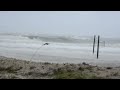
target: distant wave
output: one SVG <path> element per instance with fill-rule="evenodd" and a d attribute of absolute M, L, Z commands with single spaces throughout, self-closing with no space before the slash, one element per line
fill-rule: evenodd
<path fill-rule="evenodd" d="M 39 34 L 27 34 L 11 33 L 0 33 L 0 42 L 1 44 L 5 42 L 10 43 L 8 44 L 12 43 L 16 44 L 17 43 L 22 43 L 24 46 L 24 43 L 30 44 L 37 43 L 47 42 L 62 43 L 67 43 L 65 44 L 69 43 L 68 44 L 70 43 L 75 44 L 73 43 L 83 45 L 85 45 L 83 44 L 88 45 L 92 45 L 93 43 L 93 36 L 78 36 L 72 35 L 74 36 L 66 35 L 62 36 L 58 35 L 60 36 L 55 35 L 51 35 Z M 105 46 L 108 47 L 120 47 L 120 38 L 108 38 L 100 37 L 100 45 L 103 46 L 104 46 L 104 42 L 105 42 Z M 97 37 L 96 39 L 96 45 L 97 43 Z"/>
<path fill-rule="evenodd" d="M 30 39 L 35 39 L 48 42 L 57 42 L 70 43 L 88 43 L 92 42 L 92 39 L 90 38 L 85 38 L 77 37 L 73 37 L 67 36 L 69 37 L 65 36 L 39 36 L 29 35 L 27 35 L 23 37 L 26 37 Z"/>

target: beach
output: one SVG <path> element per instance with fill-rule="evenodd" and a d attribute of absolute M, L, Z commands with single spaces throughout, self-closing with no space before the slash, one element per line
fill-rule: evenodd
<path fill-rule="evenodd" d="M 93 43 L 93 37 L 89 37 L 71 36 L 58 36 L 40 35 L 36 35 L 6 34 L 1 34 L 0 37 L 0 78 L 3 79 L 8 79 L 12 78 L 19 79 L 44 79 L 69 78 L 79 78 L 77 79 L 84 78 L 94 78 L 92 79 L 99 78 L 112 78 L 120 78 L 119 76 L 120 62 L 120 54 L 119 56 L 120 50 L 120 41 L 119 39 L 103 38 L 101 36 L 100 43 L 100 48 L 99 57 L 97 60 L 96 52 L 97 46 L 95 44 L 95 51 L 94 55 L 92 51 Z M 106 41 L 106 45 L 103 45 L 102 41 Z M 44 45 L 45 43 L 49 43 L 48 45 Z M 76 76 L 74 77 L 74 75 L 78 75 Z M 71 76 L 73 77 L 68 77 Z"/>
<path fill-rule="evenodd" d="M 94 66 L 84 62 L 82 63 L 75 64 L 71 63 L 66 63 L 60 64 L 56 63 L 40 62 L 32 62 L 24 60 L 22 60 L 14 58 L 9 58 L 2 56 L 0 56 L 0 79 L 119 79 L 120 77 L 120 67 L 102 67 Z"/>
<path fill-rule="evenodd" d="M 101 37 L 100 40 L 99 58 L 97 60 L 96 50 L 97 52 L 97 43 L 95 45 L 95 51 L 93 55 L 93 36 L 89 37 L 83 36 L 85 37 L 79 36 L 59 36 L 41 35 L 33 35 L 15 34 L 11 33 L 13 34 L 1 34 L 0 37 L 0 56 L 4 56 L 12 58 L 16 58 L 18 59 L 36 62 L 40 62 L 59 63 L 72 63 L 76 64 L 79 63 L 86 62 L 90 64 L 101 66 L 110 66 L 115 67 L 120 65 L 120 54 L 119 56 L 120 50 L 120 39 L 116 39 L 106 38 Z M 106 41 L 105 47 L 102 42 L 102 41 Z M 47 42 L 50 45 L 42 45 Z M 97 38 L 96 41 L 97 42 Z"/>
<path fill-rule="evenodd" d="M 120 79 L 120 24 L 119 26 L 120 20 L 120 12 L 104 12 L 100 11 L 100 12 L 92 11 L 88 12 L 78 11 L 61 12 L 55 11 L 56 12 L 50 11 L 30 11 L 25 12 L 19 11 L 21 12 L 15 11 L 16 12 L 8 11 L 0 12 L 0 79 Z"/>

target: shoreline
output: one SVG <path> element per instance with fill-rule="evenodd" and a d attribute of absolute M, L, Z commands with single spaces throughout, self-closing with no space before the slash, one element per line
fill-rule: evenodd
<path fill-rule="evenodd" d="M 0 56 L 0 79 L 103 79 L 119 79 L 120 77 L 120 67 L 111 67 L 95 66 L 85 63 L 86 62 L 76 64 L 70 63 L 66 63 L 60 64 L 56 63 L 42 62 L 32 62 L 24 60 L 22 60 L 14 58 L 10 58 L 2 56 Z"/>

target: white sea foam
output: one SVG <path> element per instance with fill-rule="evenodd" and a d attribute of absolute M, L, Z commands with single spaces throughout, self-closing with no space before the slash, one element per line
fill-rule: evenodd
<path fill-rule="evenodd" d="M 99 59 L 100 60 L 96 59 L 96 51 L 97 47 L 95 45 L 95 53 L 93 56 L 92 51 L 93 38 L 89 37 L 71 36 L 55 36 L 37 35 L 11 35 L 1 34 L 0 37 L 0 56 L 7 56 L 12 57 L 29 60 L 35 51 L 38 50 L 33 60 L 38 61 L 59 62 L 69 62 L 78 63 L 82 61 L 91 62 L 97 62 L 101 63 L 105 62 L 112 62 L 110 63 L 116 62 L 120 62 L 119 57 L 120 59 L 120 54 L 119 56 L 120 50 L 120 40 L 118 39 L 110 39 L 102 38 L 101 36 L 100 50 L 100 54 Z M 41 48 L 40 48 L 43 43 L 47 42 L 51 44 L 44 46 Z M 104 41 L 105 41 L 105 45 L 104 47 L 104 43 L 101 42 Z M 66 59 L 67 58 L 69 59 Z"/>

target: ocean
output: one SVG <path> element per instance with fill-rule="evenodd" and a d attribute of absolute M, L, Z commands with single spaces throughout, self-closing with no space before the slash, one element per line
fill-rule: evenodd
<path fill-rule="evenodd" d="M 112 64 L 116 64 L 120 63 L 120 43 L 120 39 L 118 38 L 108 38 L 100 37 L 99 59 L 98 57 L 98 60 L 96 55 L 97 47 L 97 39 L 96 37 L 95 52 L 93 55 L 93 36 L 81 36 L 59 35 L 55 35 L 39 34 L 35 35 L 29 34 L 15 34 L 1 33 L 0 36 L 0 56 L 4 56 L 16 58 L 31 61 L 40 62 L 44 62 L 63 63 L 77 63 L 84 62 L 93 63 Z M 50 43 L 47 45 L 42 45 L 45 43 Z M 32 61 L 31 59 L 32 57 Z"/>

